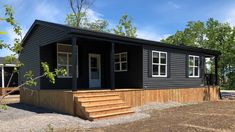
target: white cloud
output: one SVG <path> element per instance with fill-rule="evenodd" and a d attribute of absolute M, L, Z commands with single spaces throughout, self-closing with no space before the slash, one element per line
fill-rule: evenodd
<path fill-rule="evenodd" d="M 226 19 L 225 17 L 225 22 L 227 22 L 231 24 L 233 26 L 235 26 L 235 9 L 231 9 L 225 13 Z"/>
<path fill-rule="evenodd" d="M 39 1 L 35 8 L 35 12 L 34 16 L 38 17 L 36 18 L 39 19 L 50 21 L 56 21 L 59 16 L 63 16 L 58 8 L 51 3 L 44 1 L 40 2 Z"/>
<path fill-rule="evenodd" d="M 19 36 L 15 34 L 15 33 L 11 27 L 9 27 L 5 30 L 7 31 L 6 37 L 8 38 L 8 41 L 5 43 L 12 44 L 15 38 L 19 38 Z M 22 28 L 22 37 L 24 37 L 27 31 L 27 29 L 26 28 Z"/>
<path fill-rule="evenodd" d="M 102 19 L 103 15 L 102 14 L 91 9 L 87 9 L 87 14 L 88 20 L 93 21 L 100 19 Z"/>
<path fill-rule="evenodd" d="M 142 28 L 141 30 L 141 28 L 137 30 L 137 37 L 140 38 L 150 40 L 159 41 L 163 39 L 168 37 L 169 36 L 171 35 L 169 34 L 162 34 L 158 33 L 154 30 L 150 28 Z"/>
<path fill-rule="evenodd" d="M 171 1 L 169 1 L 168 4 L 170 6 L 176 9 L 182 8 L 181 7 L 181 6 Z"/>
<path fill-rule="evenodd" d="M 11 44 L 9 45 L 13 46 L 14 40 L 16 38 L 21 38 L 17 35 L 16 35 L 12 28 L 13 27 L 7 27 L 6 30 L 7 34 L 6 35 L 6 39 L 3 41 L 7 44 Z M 0 52 L 0 56 L 7 56 L 12 54 L 14 53 L 7 49 L 1 49 Z M 27 31 L 27 29 L 22 27 L 22 37 L 24 37 Z"/>

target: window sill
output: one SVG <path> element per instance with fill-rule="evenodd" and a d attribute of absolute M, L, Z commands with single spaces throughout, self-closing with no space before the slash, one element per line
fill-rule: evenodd
<path fill-rule="evenodd" d="M 65 78 L 71 79 L 73 77 L 71 76 L 67 77 L 56 77 L 62 79 L 67 79 Z M 78 78 L 78 77 L 77 76 L 77 78 Z"/>
<path fill-rule="evenodd" d="M 189 78 L 201 78 L 198 76 L 189 76 Z"/>
<path fill-rule="evenodd" d="M 164 76 L 152 75 L 153 78 L 167 78 L 167 76 Z"/>
<path fill-rule="evenodd" d="M 113 71 L 116 72 L 127 72 L 129 70 L 122 70 L 120 71 Z"/>

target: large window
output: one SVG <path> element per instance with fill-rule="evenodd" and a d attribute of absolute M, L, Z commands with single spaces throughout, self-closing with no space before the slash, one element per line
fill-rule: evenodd
<path fill-rule="evenodd" d="M 115 54 L 115 72 L 122 72 L 127 71 L 128 67 L 127 58 L 127 52 L 121 52 L 123 53 L 119 53 Z"/>
<path fill-rule="evenodd" d="M 61 44 L 57 44 L 57 68 L 60 69 L 65 69 L 67 71 L 67 75 L 65 76 L 61 75 L 57 76 L 61 78 L 64 77 L 72 77 L 72 47 L 71 45 Z"/>
<path fill-rule="evenodd" d="M 152 77 L 167 77 L 167 52 L 157 51 L 152 51 Z"/>
<path fill-rule="evenodd" d="M 189 73 L 188 71 L 189 77 L 199 77 L 199 56 L 189 55 Z"/>

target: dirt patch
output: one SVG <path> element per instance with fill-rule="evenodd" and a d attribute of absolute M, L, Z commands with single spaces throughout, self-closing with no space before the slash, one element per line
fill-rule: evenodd
<path fill-rule="evenodd" d="M 127 131 L 132 132 L 140 131 L 138 132 L 169 131 L 178 132 L 182 131 L 203 132 L 230 132 L 235 131 L 235 101 L 218 101 L 216 102 L 207 102 L 199 104 L 190 105 L 173 108 L 162 110 L 152 110 L 150 113 L 151 117 L 143 120 L 125 124 L 105 127 L 96 129 L 91 129 L 88 131 L 103 132 L 109 131 L 116 132 L 123 132 Z"/>

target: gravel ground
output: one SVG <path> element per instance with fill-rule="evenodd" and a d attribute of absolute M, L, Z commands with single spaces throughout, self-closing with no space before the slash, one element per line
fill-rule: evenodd
<path fill-rule="evenodd" d="M 154 103 L 134 108 L 136 112 L 135 114 L 132 114 L 128 116 L 124 116 L 110 119 L 94 121 L 92 122 L 75 117 L 67 115 L 57 113 L 53 113 L 53 111 L 51 111 L 44 109 L 32 106 L 30 106 L 22 104 L 15 104 L 9 105 L 8 110 L 0 112 L 0 131 L 3 132 L 13 132 L 18 131 L 16 132 L 27 131 L 36 131 L 34 132 L 43 131 L 49 131 L 49 129 L 60 130 L 60 131 L 67 130 L 73 130 L 80 131 L 85 130 L 91 128 L 106 127 L 106 126 L 123 124 L 124 123 L 128 123 L 140 120 L 149 118 L 151 116 L 147 113 L 143 111 L 150 110 L 163 109 L 185 105 L 185 104 L 171 102 L 171 103 L 164 104 Z"/>

